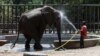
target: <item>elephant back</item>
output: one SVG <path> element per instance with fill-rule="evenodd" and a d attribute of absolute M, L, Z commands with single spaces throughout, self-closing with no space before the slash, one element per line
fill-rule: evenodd
<path fill-rule="evenodd" d="M 22 14 L 23 15 L 27 17 L 29 19 L 34 17 L 37 16 L 41 15 L 41 8 L 35 8 L 37 9 L 33 9 Z"/>

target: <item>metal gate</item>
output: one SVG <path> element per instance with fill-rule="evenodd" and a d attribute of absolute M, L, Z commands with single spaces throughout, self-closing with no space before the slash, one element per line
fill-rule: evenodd
<path fill-rule="evenodd" d="M 90 32 L 99 33 L 100 31 L 100 18 L 99 20 L 100 16 L 100 5 L 96 4 L 82 4 L 76 5 L 78 4 L 72 5 L 68 5 L 65 4 L 61 5 L 49 5 L 54 7 L 55 7 L 55 8 L 60 10 L 59 7 L 64 9 L 65 11 L 67 17 L 68 15 L 69 20 L 74 24 L 77 29 L 80 29 L 81 23 L 83 20 L 87 22 L 88 31 Z M 4 5 L 0 5 L 0 34 L 7 33 L 8 33 L 8 32 L 12 34 L 16 34 L 17 32 L 18 23 L 20 16 L 22 13 L 31 9 L 33 9 L 38 7 L 42 7 L 43 5 L 26 4 L 17 4 L 19 5 L 12 4 L 8 4 L 6 5 L 5 3 Z M 52 33 L 50 32 L 57 33 L 54 31 L 57 31 L 53 28 L 54 29 L 48 29 L 50 28 L 46 29 L 45 33 Z M 75 33 L 75 31 L 71 29 L 69 29 L 65 28 L 68 30 L 65 30 L 65 33 Z"/>

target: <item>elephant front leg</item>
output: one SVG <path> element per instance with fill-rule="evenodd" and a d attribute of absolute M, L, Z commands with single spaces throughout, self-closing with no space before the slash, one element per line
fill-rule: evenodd
<path fill-rule="evenodd" d="M 43 35 L 44 29 L 45 31 L 46 25 L 44 24 L 40 24 L 40 27 L 38 27 L 35 35 L 37 37 L 34 38 L 35 42 L 34 47 L 35 50 L 42 50 L 43 48 L 41 44 L 41 39 Z"/>
<path fill-rule="evenodd" d="M 37 32 L 37 36 L 38 37 L 34 38 L 35 42 L 34 49 L 37 50 L 42 50 L 43 48 L 41 44 L 41 40 L 43 33 L 45 29 L 44 25 L 43 27 L 39 27 L 38 31 Z"/>
<path fill-rule="evenodd" d="M 34 49 L 37 50 L 42 50 L 43 48 L 41 44 L 40 45 L 41 38 L 39 37 L 38 39 L 38 37 L 33 40 L 35 40 Z"/>

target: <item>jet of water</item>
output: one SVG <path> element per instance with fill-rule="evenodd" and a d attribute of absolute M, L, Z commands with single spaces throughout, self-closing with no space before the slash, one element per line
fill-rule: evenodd
<path fill-rule="evenodd" d="M 63 22 L 66 21 L 66 23 L 70 24 L 73 28 L 73 29 L 77 31 L 76 27 L 74 25 L 67 17 L 67 16 L 64 15 L 64 12 L 60 11 L 61 20 L 61 24 L 65 23 Z"/>
<path fill-rule="evenodd" d="M 67 23 L 71 25 L 76 32 L 75 31 L 75 35 L 74 35 L 68 40 L 63 44 L 55 49 L 56 50 L 60 48 L 62 48 L 72 39 L 74 38 L 72 37 L 75 37 L 77 32 L 78 32 L 76 28 L 72 23 L 64 14 L 62 11 L 59 11 L 61 19 L 61 30 L 63 27 L 62 28 L 63 23 L 65 23 L 64 21 L 66 21 L 66 25 L 67 25 Z M 62 35 L 61 36 L 62 38 Z"/>

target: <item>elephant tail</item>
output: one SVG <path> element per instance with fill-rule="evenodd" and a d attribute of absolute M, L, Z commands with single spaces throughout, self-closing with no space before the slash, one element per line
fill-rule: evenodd
<path fill-rule="evenodd" d="M 12 49 L 16 46 L 15 45 L 19 38 L 19 28 L 18 30 L 18 34 L 16 40 L 11 44 L 10 48 Z"/>
<path fill-rule="evenodd" d="M 14 41 L 10 47 L 11 49 L 15 47 L 15 45 L 19 38 L 19 32 L 18 30 L 18 35 L 15 41 Z"/>

